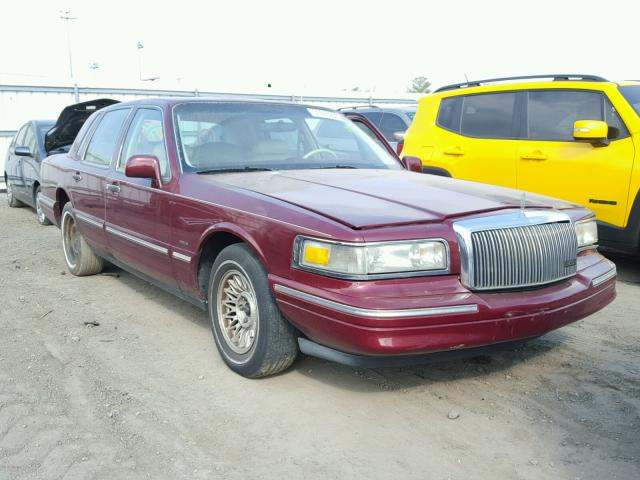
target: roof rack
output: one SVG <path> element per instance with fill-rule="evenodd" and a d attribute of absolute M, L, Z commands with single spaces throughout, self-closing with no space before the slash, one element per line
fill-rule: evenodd
<path fill-rule="evenodd" d="M 434 91 L 434 93 L 444 91 L 464 88 L 481 86 L 481 84 L 492 83 L 516 80 L 524 80 L 549 78 L 555 81 L 582 81 L 607 82 L 608 80 L 600 76 L 580 74 L 548 74 L 546 75 L 538 75 L 520 76 L 496 78 L 480 80 L 448 85 L 439 88 Z"/>
<path fill-rule="evenodd" d="M 380 108 L 379 106 L 375 105 L 355 105 L 357 106 L 344 107 L 337 109 L 337 111 L 352 110 L 363 109 L 367 109 L 371 108 L 375 109 Z"/>

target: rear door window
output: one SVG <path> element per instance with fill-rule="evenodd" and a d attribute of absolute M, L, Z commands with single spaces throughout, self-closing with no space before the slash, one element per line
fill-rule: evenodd
<path fill-rule="evenodd" d="M 460 134 L 470 137 L 502 139 L 515 138 L 517 125 L 516 112 L 516 93 L 512 92 L 503 93 L 470 95 L 463 98 Z"/>
<path fill-rule="evenodd" d="M 117 149 L 121 130 L 131 109 L 119 109 L 107 112 L 103 116 L 94 132 L 86 150 L 83 161 L 89 164 L 101 167 L 109 167 Z"/>
<path fill-rule="evenodd" d="M 527 138 L 539 140 L 558 141 L 574 141 L 573 136 L 574 123 L 578 120 L 603 120 L 603 96 L 600 92 L 569 90 L 546 90 L 542 91 L 527 91 Z"/>

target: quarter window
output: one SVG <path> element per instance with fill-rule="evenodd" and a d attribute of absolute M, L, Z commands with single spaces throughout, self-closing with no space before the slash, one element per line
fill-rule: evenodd
<path fill-rule="evenodd" d="M 461 131 L 462 135 L 473 137 L 502 139 L 516 137 L 514 129 L 517 124 L 515 117 L 516 93 L 510 92 L 506 93 L 471 95 L 464 97 L 462 106 Z"/>
<path fill-rule="evenodd" d="M 84 162 L 90 164 L 102 167 L 108 167 L 110 164 L 118 145 L 119 136 L 130 109 L 120 109 L 106 112 L 95 130 L 88 146 L 84 158 Z"/>
<path fill-rule="evenodd" d="M 79 131 L 70 149 L 69 154 L 71 158 L 77 159 L 78 154 L 81 150 L 86 144 L 89 134 L 91 127 L 98 117 L 99 114 L 94 113 L 87 119 Z"/>
<path fill-rule="evenodd" d="M 438 112 L 437 123 L 440 127 L 459 133 L 460 131 L 461 110 L 463 97 L 459 96 L 451 97 L 442 99 Z"/>
<path fill-rule="evenodd" d="M 118 170 L 123 171 L 127 162 L 132 156 L 139 155 L 153 155 L 158 159 L 162 177 L 165 178 L 169 175 L 169 165 L 165 146 L 162 119 L 162 114 L 159 110 L 146 108 L 137 110 L 130 127 L 125 142 Z"/>
<path fill-rule="evenodd" d="M 528 91 L 527 110 L 527 135 L 529 139 L 557 141 L 573 141 L 573 131 L 574 123 L 578 120 L 603 120 L 603 96 L 597 92 L 568 90 L 555 90 L 551 91 Z"/>

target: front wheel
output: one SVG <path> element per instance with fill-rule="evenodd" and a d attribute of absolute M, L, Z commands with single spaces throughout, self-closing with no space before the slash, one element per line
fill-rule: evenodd
<path fill-rule="evenodd" d="M 35 191 L 34 198 L 35 202 L 35 207 L 37 216 L 37 220 L 40 225 L 47 226 L 52 224 L 50 220 L 46 216 L 42 208 L 40 199 L 41 195 L 41 188 L 42 187 L 38 186 Z"/>
<path fill-rule="evenodd" d="M 95 254 L 91 248 L 84 239 L 78 229 L 71 204 L 67 203 L 62 212 L 61 228 L 62 238 L 62 243 L 66 264 L 70 273 L 77 276 L 85 276 L 97 274 L 101 272 L 103 268 L 103 260 Z"/>
<path fill-rule="evenodd" d="M 225 248 L 218 256 L 212 268 L 208 290 L 209 317 L 216 345 L 225 363 L 238 374 L 250 378 L 257 378 L 278 373 L 288 368 L 296 358 L 298 351 L 295 330 L 281 314 L 270 290 L 266 272 L 260 261 L 246 244 L 238 243 Z"/>

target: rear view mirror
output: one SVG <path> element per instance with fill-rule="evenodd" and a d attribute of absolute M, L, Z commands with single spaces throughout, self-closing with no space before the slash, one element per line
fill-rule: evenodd
<path fill-rule="evenodd" d="M 14 149 L 14 154 L 18 156 L 21 156 L 32 157 L 32 152 L 31 152 L 29 147 L 27 146 L 16 146 Z"/>
<path fill-rule="evenodd" d="M 573 137 L 577 141 L 589 143 L 593 144 L 595 146 L 605 146 L 609 144 L 608 136 L 609 128 L 606 122 L 595 120 L 579 120 L 574 123 Z"/>
<path fill-rule="evenodd" d="M 412 156 L 405 156 L 402 160 L 407 170 L 413 172 L 422 173 L 422 163 L 420 158 Z"/>
<path fill-rule="evenodd" d="M 125 167 L 125 176 L 133 178 L 146 178 L 152 180 L 152 186 L 159 186 L 161 183 L 161 176 L 159 162 L 156 156 L 150 155 L 137 155 L 129 158 Z"/>

